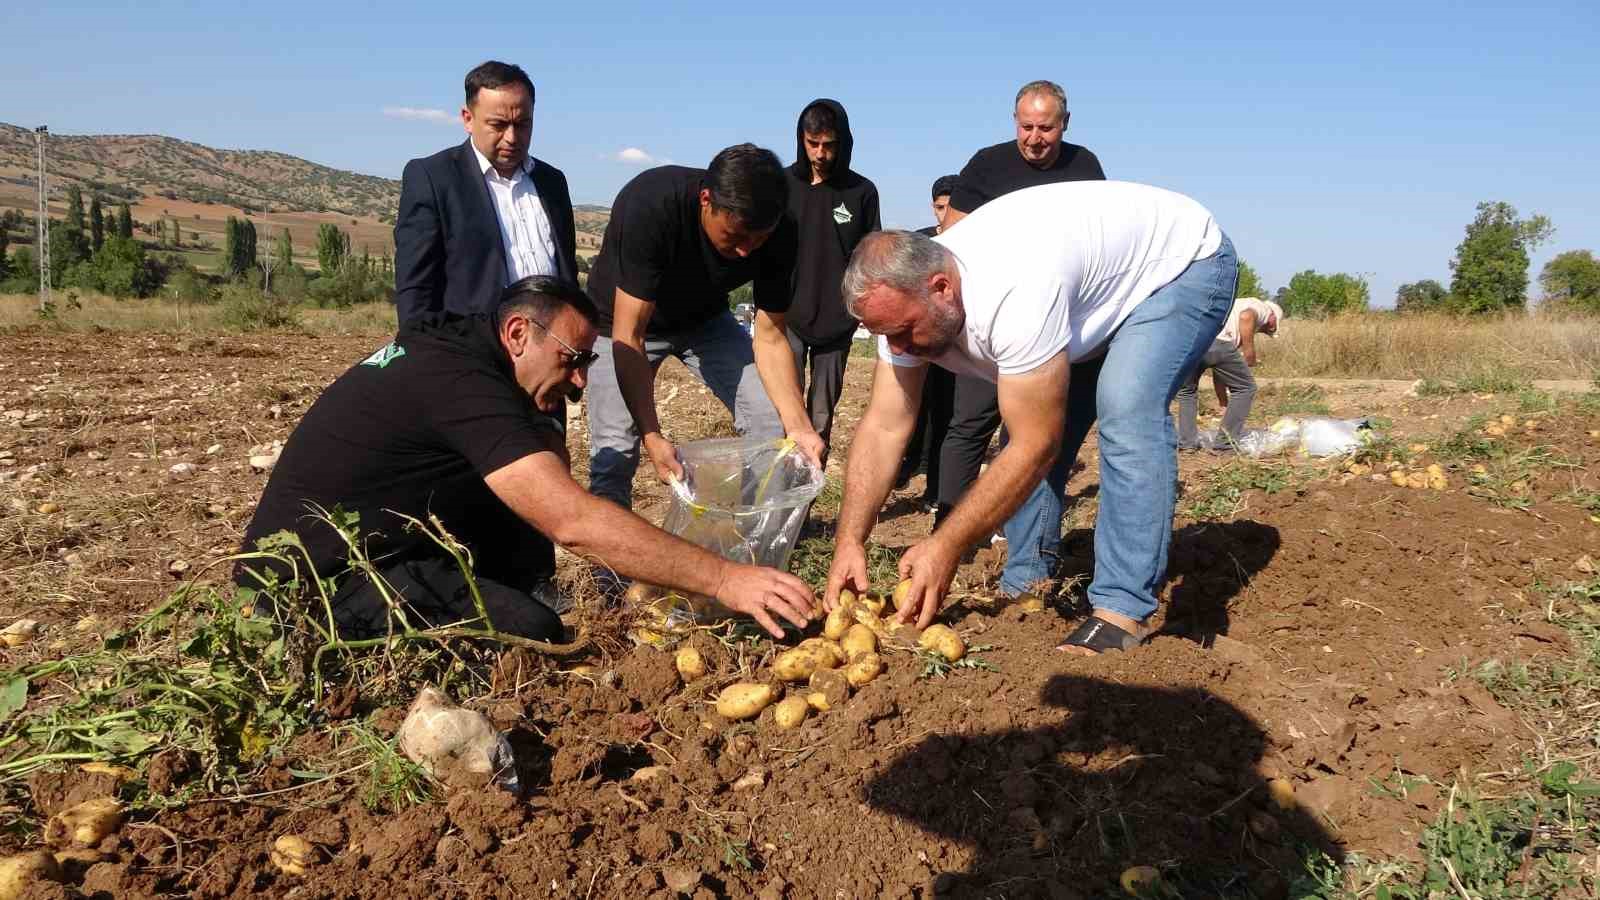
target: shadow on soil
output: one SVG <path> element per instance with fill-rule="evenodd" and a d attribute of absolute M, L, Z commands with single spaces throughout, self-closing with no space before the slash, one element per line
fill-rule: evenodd
<path fill-rule="evenodd" d="M 944 898 L 1008 897 L 1093 898 L 1123 896 L 1117 878 L 1127 866 L 1150 865 L 1162 868 L 1169 891 L 1155 897 L 1281 898 L 1306 895 L 1295 883 L 1307 855 L 1320 851 L 1341 860 L 1338 847 L 1313 817 L 1298 809 L 1283 810 L 1273 804 L 1258 765 L 1268 749 L 1265 731 L 1243 711 L 1205 690 L 1132 687 L 1079 676 L 1053 676 L 1042 690 L 1043 704 L 1062 710 L 1061 722 L 1051 727 L 925 739 L 866 786 L 868 802 L 917 826 L 971 848 L 971 865 L 935 876 L 933 896 Z"/>
<path fill-rule="evenodd" d="M 1186 525 L 1175 532 L 1169 551 L 1168 582 L 1171 586 L 1165 604 L 1166 616 L 1159 633 L 1186 637 L 1202 642 L 1229 632 L 1229 605 L 1260 571 L 1264 570 L 1282 545 L 1278 529 L 1255 521 L 1240 520 L 1228 522 L 1205 522 Z M 1064 584 L 1076 580 L 1085 588 L 1093 576 L 1093 529 L 1074 529 L 1063 537 L 1056 575 Z M 1085 604 L 1081 588 L 1073 592 L 1080 606 Z M 1087 614 L 1087 608 L 1076 611 Z"/>

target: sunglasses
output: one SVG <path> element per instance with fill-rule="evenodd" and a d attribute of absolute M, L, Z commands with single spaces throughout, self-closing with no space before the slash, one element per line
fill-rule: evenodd
<path fill-rule="evenodd" d="M 541 329 L 570 354 L 570 358 L 562 360 L 562 366 L 570 371 L 577 371 L 586 369 L 599 359 L 599 355 L 593 351 L 579 351 L 568 344 L 555 334 L 546 326 L 530 318 L 529 323 Z"/>

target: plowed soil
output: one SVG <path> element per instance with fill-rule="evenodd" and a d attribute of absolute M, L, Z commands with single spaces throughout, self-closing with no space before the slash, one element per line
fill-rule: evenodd
<path fill-rule="evenodd" d="M 481 707 L 516 747 L 523 793 L 467 789 L 403 811 L 372 811 L 338 780 L 299 788 L 290 772 L 225 798 L 192 797 L 138 815 L 101 845 L 105 860 L 68 872 L 68 885 L 35 885 L 38 896 L 355 897 L 1113 897 L 1119 872 L 1131 865 L 1162 865 L 1214 896 L 1280 897 L 1305 852 L 1410 857 L 1455 775 L 1514 766 L 1528 739 L 1519 721 L 1465 672 L 1482 661 L 1567 653 L 1563 632 L 1547 623 L 1535 585 L 1559 579 L 1600 544 L 1600 529 L 1583 510 L 1554 498 L 1597 485 L 1597 416 L 1544 416 L 1526 433 L 1520 416 L 1509 444 L 1551 447 L 1571 463 L 1529 475 L 1524 510 L 1469 491 L 1462 463 L 1447 459 L 1448 489 L 1414 491 L 1326 465 L 1304 469 L 1280 491 L 1244 490 L 1231 517 L 1178 521 L 1157 638 L 1133 652 L 1083 659 L 1059 654 L 1092 567 L 1093 445 L 1068 488 L 1078 499 L 1061 566 L 1067 587 L 1041 612 L 996 603 L 991 588 L 1004 548 L 980 551 L 960 572 L 961 600 L 946 613 L 983 665 L 928 677 L 913 653 L 887 653 L 887 672 L 844 704 L 786 732 L 765 716 L 744 725 L 720 720 L 707 700 L 770 650 L 765 643 L 724 644 L 703 633 L 692 638 L 712 665 L 705 680 L 681 686 L 668 654 L 645 647 L 584 661 L 521 656 L 514 686 Z M 372 337 L 194 337 L 29 331 L 0 338 L 0 622 L 26 615 L 45 624 L 44 638 L 6 655 L 6 668 L 78 647 L 158 601 L 177 582 L 233 550 L 267 476 L 249 470 L 249 448 L 283 437 L 325 384 L 384 340 Z M 1515 398 L 1483 395 L 1424 400 L 1354 382 L 1326 395 L 1335 415 L 1382 414 L 1400 439 L 1435 444 L 1473 416 L 1515 409 Z M 670 437 L 686 440 L 726 431 L 725 417 L 707 392 L 670 364 L 658 386 Z M 36 777 L 28 812 L 42 817 L 105 788 L 69 772 Z M 903 547 L 929 531 L 929 515 L 911 510 L 920 477 L 894 502 L 874 538 Z M 282 876 L 267 858 L 272 839 L 293 832 L 319 846 L 321 860 L 305 877 Z M 868 365 L 855 359 L 840 433 L 848 435 L 864 401 Z M 1192 498 L 1225 458 L 1186 454 L 1181 473 Z M 640 512 L 659 521 L 664 494 L 640 478 Z M 1293 785 L 1294 801 L 1278 805 L 1265 785 L 1274 778 Z M 586 456 L 581 425 L 573 430 L 574 459 Z M 181 479 L 170 468 L 184 461 L 200 467 Z M 829 512 L 816 510 L 813 528 L 825 534 Z"/>

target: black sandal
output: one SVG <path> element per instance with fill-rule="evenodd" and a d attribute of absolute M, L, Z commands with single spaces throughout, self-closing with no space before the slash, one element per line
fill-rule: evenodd
<path fill-rule="evenodd" d="M 1098 617 L 1092 615 L 1080 624 L 1056 650 L 1068 647 L 1083 647 L 1091 650 L 1098 654 L 1109 650 L 1126 651 L 1142 645 L 1148 639 L 1136 636 L 1122 628 Z"/>

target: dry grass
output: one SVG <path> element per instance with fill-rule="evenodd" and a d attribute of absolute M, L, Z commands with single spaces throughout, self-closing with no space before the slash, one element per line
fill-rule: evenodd
<path fill-rule="evenodd" d="M 54 321 L 43 323 L 37 313 L 37 298 L 32 295 L 0 295 L 0 329 L 47 327 L 70 331 L 112 330 L 181 333 L 220 333 L 232 330 L 224 324 L 222 304 L 182 303 L 164 300 L 121 300 L 97 294 L 78 295 L 76 308 L 67 305 L 68 290 L 52 292 L 59 311 Z M 316 334 L 392 334 L 395 329 L 394 306 L 386 303 L 372 303 L 341 309 L 321 309 L 309 306 L 296 308 L 303 331 Z"/>
<path fill-rule="evenodd" d="M 1537 315 L 1496 318 L 1466 319 L 1440 315 L 1363 314 L 1322 321 L 1288 320 L 1278 339 L 1258 342 L 1263 360 L 1257 374 L 1269 377 L 1310 377 L 1471 380 L 1494 374 L 1512 373 L 1523 379 L 1590 379 L 1600 372 L 1600 320 Z"/>

